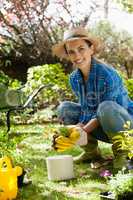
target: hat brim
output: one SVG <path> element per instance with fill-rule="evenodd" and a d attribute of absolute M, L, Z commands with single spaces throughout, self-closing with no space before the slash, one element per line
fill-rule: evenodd
<path fill-rule="evenodd" d="M 75 38 L 71 38 L 63 41 L 57 44 L 53 45 L 52 50 L 53 55 L 59 57 L 61 59 L 65 59 L 69 60 L 69 57 L 64 47 L 64 46 L 66 43 L 66 42 L 70 41 L 77 40 L 81 39 L 86 40 L 90 42 L 91 42 L 94 47 L 94 51 L 95 53 L 99 52 L 99 48 L 100 44 L 99 46 L 100 41 L 96 38 L 92 37 L 88 38 L 90 37 L 73 37 Z"/>

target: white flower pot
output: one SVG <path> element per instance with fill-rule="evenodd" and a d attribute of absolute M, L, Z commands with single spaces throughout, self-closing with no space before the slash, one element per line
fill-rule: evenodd
<path fill-rule="evenodd" d="M 66 180 L 74 178 L 73 161 L 73 157 L 70 155 L 57 155 L 59 156 L 55 156 L 47 157 L 46 160 L 48 175 L 48 179 L 51 180 L 55 181 L 55 180 L 57 181 L 62 180 Z"/>

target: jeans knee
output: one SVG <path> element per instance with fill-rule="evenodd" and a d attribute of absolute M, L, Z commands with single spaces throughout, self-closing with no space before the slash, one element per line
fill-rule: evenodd
<path fill-rule="evenodd" d="M 65 101 L 61 102 L 59 106 L 57 108 L 57 114 L 60 119 L 63 115 L 64 117 L 64 113 L 69 110 L 70 106 L 70 102 L 68 101 Z"/>
<path fill-rule="evenodd" d="M 97 115 L 99 121 L 103 129 L 106 134 L 113 133 L 118 133 L 120 131 L 124 130 L 124 125 L 127 121 L 131 121 L 131 117 L 125 108 L 124 108 L 120 105 L 115 102 L 111 101 L 105 101 L 101 103 L 98 108 Z"/>
<path fill-rule="evenodd" d="M 112 101 L 104 101 L 101 103 L 100 104 L 97 111 L 97 115 L 99 119 L 104 118 L 108 118 L 112 117 L 112 115 L 116 112 L 117 112 L 119 106 L 116 102 Z"/>
<path fill-rule="evenodd" d="M 62 102 L 58 107 L 57 110 L 57 114 L 58 118 L 62 123 L 67 124 L 74 124 L 78 123 L 79 118 L 81 110 L 81 108 L 79 104 L 73 102 L 67 101 Z"/>

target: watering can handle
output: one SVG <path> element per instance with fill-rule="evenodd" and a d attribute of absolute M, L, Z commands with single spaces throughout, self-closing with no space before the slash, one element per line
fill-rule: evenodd
<path fill-rule="evenodd" d="M 9 157 L 5 156 L 1 158 L 0 159 L 0 171 L 3 167 L 4 162 L 6 164 L 6 168 L 11 169 L 12 167 L 11 161 Z"/>

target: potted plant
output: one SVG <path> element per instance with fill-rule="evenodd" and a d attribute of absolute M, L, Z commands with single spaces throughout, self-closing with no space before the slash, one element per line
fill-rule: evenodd
<path fill-rule="evenodd" d="M 124 174 L 121 170 L 120 172 L 109 180 L 109 184 L 110 190 L 114 195 L 116 200 L 129 200 L 133 199 L 133 174 L 131 173 Z"/>
<path fill-rule="evenodd" d="M 127 152 L 128 160 L 127 160 L 126 156 L 125 158 L 127 161 L 128 162 L 124 162 L 123 158 L 121 156 L 119 160 L 121 162 L 119 163 L 120 162 L 114 163 L 119 165 L 122 167 L 124 166 L 125 167 L 114 176 L 110 176 L 110 177 L 108 180 L 109 190 L 111 191 L 105 192 L 100 194 L 101 199 L 106 199 L 125 200 L 129 200 L 133 199 L 133 129 L 130 128 L 131 126 L 130 122 L 128 120 L 127 122 L 124 126 L 125 130 L 120 132 L 120 135 L 118 135 L 113 138 L 114 142 L 115 144 L 116 142 L 118 149 L 116 150 L 123 150 Z M 109 173 L 105 172 L 107 173 L 102 175 L 105 177 L 106 174 L 106 178 L 107 177 Z M 126 175 L 125 173 L 126 171 Z M 122 165 L 123 164 L 125 165 Z"/>

